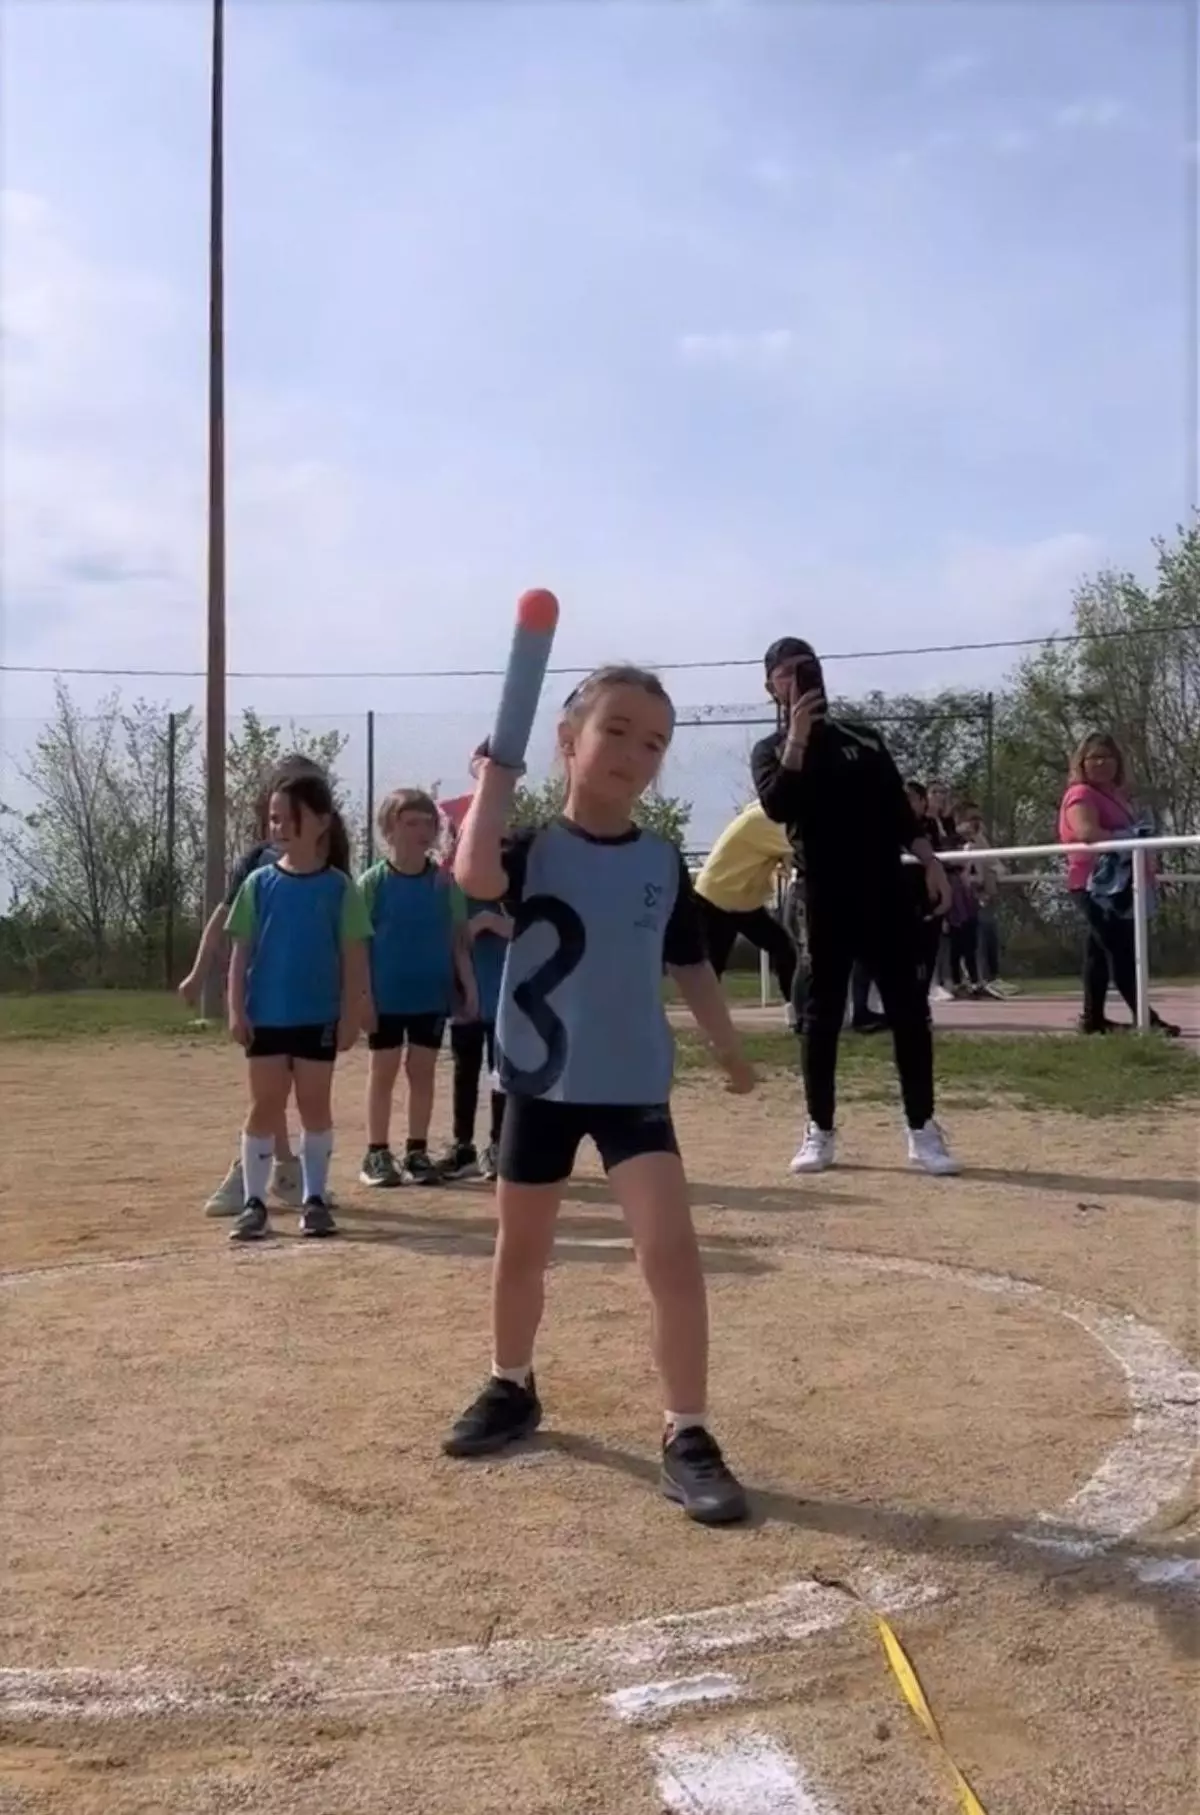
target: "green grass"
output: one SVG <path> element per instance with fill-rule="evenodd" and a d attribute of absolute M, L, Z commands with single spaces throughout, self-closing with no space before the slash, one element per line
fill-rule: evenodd
<path fill-rule="evenodd" d="M 1000 1100 L 1028 1110 L 1054 1109 L 1103 1118 L 1200 1100 L 1200 1056 L 1156 1037 L 1140 1039 L 1128 1034 L 1088 1040 L 1064 1036 L 980 1036 L 940 1033 L 935 1048 L 940 1102 L 949 1109 L 987 1108 Z M 167 992 L 82 991 L 59 994 L 0 996 L 0 1042 L 98 1039 L 224 1038 L 224 1022 L 200 1029 L 188 1009 Z M 846 1035 L 842 1044 L 838 1081 L 845 1094 L 868 1100 L 894 1101 L 896 1089 L 889 1038 Z M 746 1050 L 764 1072 L 796 1071 L 797 1041 L 783 1030 L 747 1033 Z M 709 1071 L 713 1065 L 706 1047 L 686 1029 L 679 1034 L 679 1063 L 683 1072 Z"/>
<path fill-rule="evenodd" d="M 934 1047 L 939 1100 L 944 1107 L 962 1110 L 994 1107 L 1000 1101 L 1025 1110 L 1055 1110 L 1102 1118 L 1200 1100 L 1200 1057 L 1185 1048 L 1161 1039 L 1118 1035 L 1100 1039 L 1045 1035 L 992 1037 L 940 1033 Z M 895 1101 L 897 1089 L 889 1037 L 847 1035 L 840 1048 L 839 1089 L 845 1095 L 873 1101 Z M 785 1032 L 747 1033 L 743 1044 L 752 1060 L 763 1072 L 797 1070 L 797 1041 Z M 711 1056 L 694 1035 L 679 1034 L 680 1071 L 712 1070 Z"/>
<path fill-rule="evenodd" d="M 207 1029 L 197 1029 L 194 1014 L 174 994 L 163 991 L 86 990 L 50 994 L 0 995 L 0 1041 L 153 1036 L 224 1037 L 224 1019 Z"/>

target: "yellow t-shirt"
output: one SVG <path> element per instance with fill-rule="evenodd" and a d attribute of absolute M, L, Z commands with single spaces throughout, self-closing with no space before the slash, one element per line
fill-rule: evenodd
<path fill-rule="evenodd" d="M 695 881 L 695 891 L 715 907 L 727 912 L 750 912 L 764 907 L 771 897 L 777 870 L 792 855 L 784 827 L 768 819 L 757 801 L 744 809 L 721 833 Z"/>

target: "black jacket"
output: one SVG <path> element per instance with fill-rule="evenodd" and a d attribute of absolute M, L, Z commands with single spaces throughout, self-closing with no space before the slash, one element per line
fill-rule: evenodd
<path fill-rule="evenodd" d="M 751 769 L 759 801 L 768 818 L 785 826 L 804 880 L 809 910 L 815 902 L 843 902 L 857 909 L 869 908 L 880 895 L 904 894 L 902 855 L 925 831 L 910 807 L 899 772 L 878 733 L 867 727 L 827 718 L 815 724 L 800 770 L 786 770 L 779 761 L 786 736 L 780 732 L 758 742 L 751 753 Z"/>

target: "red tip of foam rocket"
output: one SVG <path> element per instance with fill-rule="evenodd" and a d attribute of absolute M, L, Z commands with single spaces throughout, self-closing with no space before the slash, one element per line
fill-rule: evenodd
<path fill-rule="evenodd" d="M 518 601 L 517 612 L 517 622 L 521 628 L 539 632 L 549 632 L 555 629 L 559 613 L 559 604 L 554 594 L 547 589 L 535 588 L 525 592 Z"/>

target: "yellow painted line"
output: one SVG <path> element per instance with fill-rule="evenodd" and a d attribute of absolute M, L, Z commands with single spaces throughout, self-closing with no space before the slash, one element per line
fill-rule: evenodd
<path fill-rule="evenodd" d="M 957 1792 L 962 1815 L 986 1815 L 986 1811 L 972 1787 L 948 1751 L 940 1729 L 913 1665 L 889 1621 L 876 1611 L 854 1587 L 840 1579 L 818 1576 L 821 1585 L 840 1590 L 859 1605 L 875 1624 L 888 1664 L 906 1702 L 941 1757 Z"/>

